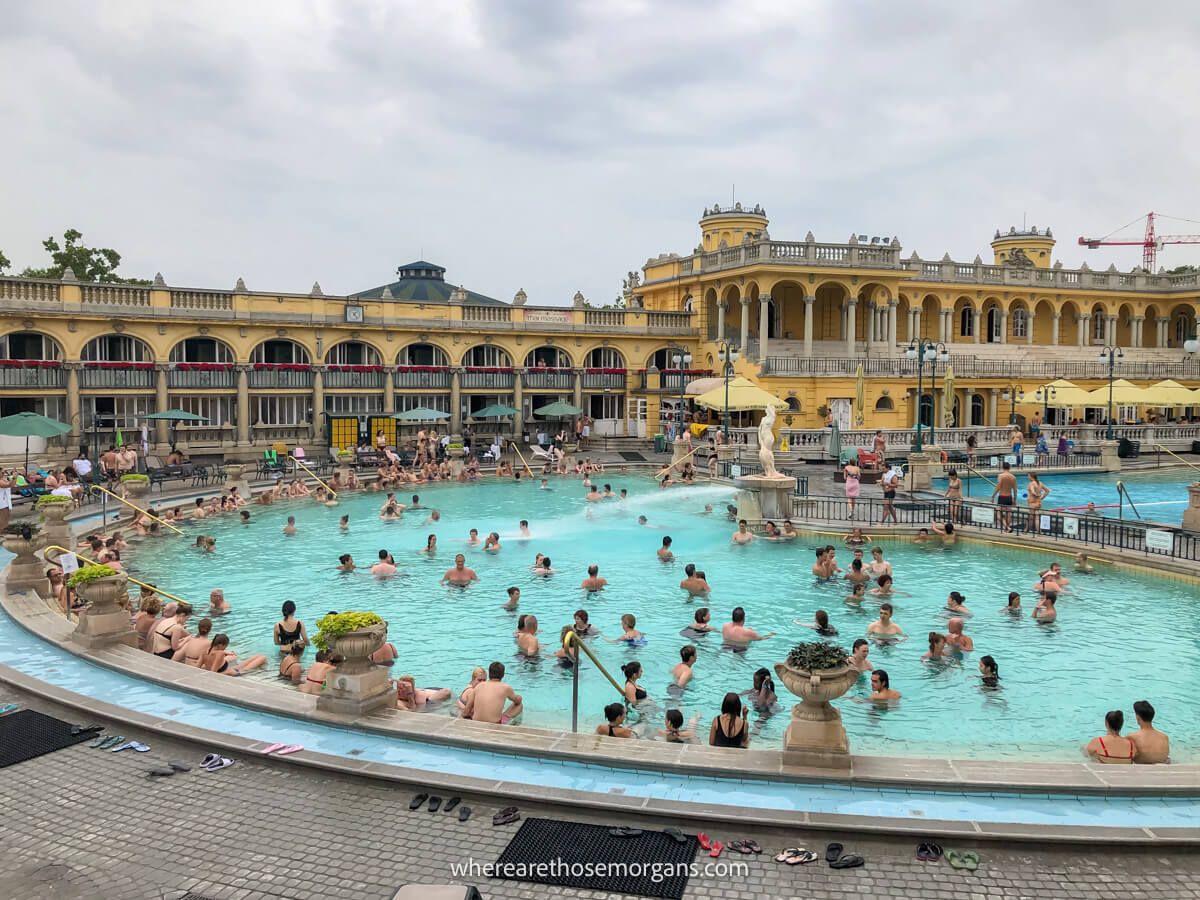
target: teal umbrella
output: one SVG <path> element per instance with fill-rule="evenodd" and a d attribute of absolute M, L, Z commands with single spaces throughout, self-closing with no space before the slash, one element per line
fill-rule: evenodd
<path fill-rule="evenodd" d="M 31 412 L 20 412 L 0 419 L 0 435 L 25 437 L 25 463 L 24 470 L 28 473 L 29 440 L 30 436 L 47 437 L 55 437 L 71 431 L 71 425 Z"/>
<path fill-rule="evenodd" d="M 423 407 L 417 407 L 409 410 L 394 414 L 393 418 L 400 421 L 413 422 L 420 422 L 444 420 L 448 418 L 448 413 L 439 410 Z"/>
<path fill-rule="evenodd" d="M 187 411 L 176 409 L 170 409 L 145 415 L 144 418 L 148 420 L 163 420 L 171 422 L 170 442 L 172 451 L 176 449 L 176 423 L 181 421 L 188 422 L 201 422 L 208 421 L 203 417 Z M 118 447 L 122 444 L 118 430 Z"/>
<path fill-rule="evenodd" d="M 558 401 L 534 410 L 535 414 L 550 418 L 558 418 L 575 416 L 580 414 L 584 411 L 580 408 L 563 401 Z"/>
<path fill-rule="evenodd" d="M 491 418 L 502 418 L 516 415 L 518 411 L 514 408 L 501 404 L 492 404 L 470 415 L 474 418 L 480 419 Z"/>

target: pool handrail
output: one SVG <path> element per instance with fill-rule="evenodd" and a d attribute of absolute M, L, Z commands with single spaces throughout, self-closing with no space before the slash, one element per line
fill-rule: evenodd
<path fill-rule="evenodd" d="M 1153 447 L 1161 452 L 1165 452 L 1179 461 L 1193 469 L 1200 471 L 1200 467 L 1195 464 L 1184 459 L 1176 453 L 1170 450 L 1161 444 L 1155 443 Z"/>
<path fill-rule="evenodd" d="M 518 445 L 515 441 L 510 441 L 510 444 L 515 453 L 517 454 L 525 468 L 530 478 L 536 477 L 521 452 Z"/>
<path fill-rule="evenodd" d="M 1141 516 L 1134 503 L 1123 481 L 1118 480 L 1116 484 L 1118 494 L 1119 506 L 1119 517 L 1123 520 L 1123 506 L 1125 501 L 1128 501 L 1131 508 L 1138 519 L 1141 520 Z"/>
<path fill-rule="evenodd" d="M 572 655 L 573 661 L 572 732 L 577 731 L 578 709 L 579 650 L 583 651 L 620 695 L 622 701 L 628 709 L 629 703 L 624 691 L 602 664 L 593 652 L 579 637 L 572 628 L 566 634 L 563 640 L 563 648 Z"/>
<path fill-rule="evenodd" d="M 334 499 L 338 496 L 337 492 L 333 489 L 301 460 L 294 456 L 290 456 L 291 461 L 303 469 L 318 482 L 321 486 L 325 488 Z"/>
<path fill-rule="evenodd" d="M 114 570 L 114 574 L 125 574 L 127 580 L 141 587 L 147 588 L 155 593 L 177 602 L 185 603 L 194 610 L 197 606 L 190 601 L 172 594 L 154 585 L 143 582 L 131 576 L 127 572 Z M 73 553 L 77 558 L 90 565 L 102 566 L 106 564 L 88 558 L 77 551 L 73 551 L 58 545 L 50 545 L 41 550 L 45 560 L 47 551 L 57 551 L 61 553 Z M 53 560 L 49 560 L 53 563 L 58 564 Z"/>
<path fill-rule="evenodd" d="M 104 494 L 112 497 L 121 503 L 147 516 L 181 535 L 185 533 L 176 526 L 160 518 L 113 492 L 99 485 L 94 484 L 90 486 L 90 490 L 102 492 Z"/>
<path fill-rule="evenodd" d="M 698 445 L 686 454 L 668 465 L 655 474 L 655 479 L 658 480 L 664 475 L 668 473 L 677 465 L 687 460 L 700 450 L 702 449 L 704 445 Z"/>

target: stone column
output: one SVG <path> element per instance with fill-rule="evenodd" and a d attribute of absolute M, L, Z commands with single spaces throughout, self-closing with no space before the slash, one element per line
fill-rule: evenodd
<path fill-rule="evenodd" d="M 938 326 L 939 340 L 944 343 L 949 343 L 952 339 L 951 319 L 953 315 L 953 311 L 943 310 L 939 309 L 939 319 Z"/>
<path fill-rule="evenodd" d="M 964 403 L 960 420 L 961 427 L 972 427 L 973 396 L 976 392 L 974 388 L 968 387 L 964 389 Z"/>
<path fill-rule="evenodd" d="M 169 401 L 167 367 L 159 365 L 156 369 L 156 411 L 160 412 L 169 409 Z M 159 445 L 165 445 L 169 439 L 169 422 L 165 420 L 155 420 L 155 442 Z"/>
<path fill-rule="evenodd" d="M 1168 345 L 1168 332 L 1169 318 L 1165 317 L 1156 317 L 1157 337 L 1156 343 L 1158 348 L 1166 348 Z"/>
<path fill-rule="evenodd" d="M 981 328 L 982 322 L 980 309 L 972 309 L 973 333 L 973 342 L 977 344 L 981 343 Z"/>
<path fill-rule="evenodd" d="M 312 401 L 312 413 L 310 427 L 313 441 L 317 438 L 319 431 L 319 424 L 322 420 L 325 410 L 325 394 L 323 380 L 323 369 L 318 366 L 313 366 Z"/>
<path fill-rule="evenodd" d="M 461 367 L 452 367 L 451 372 L 450 397 L 450 429 L 452 434 L 461 434 L 462 423 L 461 406 Z"/>
<path fill-rule="evenodd" d="M 1007 310 L 999 310 L 999 319 L 1000 323 L 999 334 L 999 343 L 1003 344 L 1007 343 L 1008 329 L 1008 319 L 1009 315 Z"/>
<path fill-rule="evenodd" d="M 998 423 L 998 404 L 999 390 L 994 388 L 989 389 L 988 410 L 988 416 L 987 427 L 996 427 Z"/>
<path fill-rule="evenodd" d="M 894 357 L 896 352 L 897 340 L 897 310 L 898 302 L 893 299 L 888 302 L 887 322 L 888 326 L 887 330 L 888 352 L 889 357 Z"/>
<path fill-rule="evenodd" d="M 85 424 L 82 419 L 81 410 L 81 400 L 79 382 L 79 363 L 65 363 L 66 373 L 66 388 L 67 412 L 68 422 L 72 428 L 70 435 L 71 443 L 78 444 L 85 429 Z M 91 448 L 93 453 L 96 448 Z"/>
<path fill-rule="evenodd" d="M 573 405 L 583 409 L 582 376 L 583 370 L 576 368 L 573 374 Z"/>
<path fill-rule="evenodd" d="M 1058 346 L 1060 342 L 1060 330 L 1061 312 L 1055 311 L 1052 315 L 1052 331 L 1051 344 L 1054 346 Z"/>
<path fill-rule="evenodd" d="M 911 343 L 919 338 L 921 330 L 921 314 L 920 310 L 910 310 L 908 324 L 908 339 Z"/>
<path fill-rule="evenodd" d="M 808 295 L 804 297 L 804 353 L 806 357 L 811 357 L 813 353 L 813 314 L 815 302 L 815 296 Z"/>
<path fill-rule="evenodd" d="M 236 439 L 239 446 L 249 446 L 250 440 L 251 415 L 248 388 L 248 366 L 237 366 L 237 416 Z"/>
<path fill-rule="evenodd" d="M 1079 347 L 1086 347 L 1090 342 L 1090 314 L 1080 314 L 1077 319 L 1077 343 Z"/>
<path fill-rule="evenodd" d="M 1132 346 L 1136 348 L 1142 348 L 1144 344 L 1143 328 L 1145 316 L 1133 316 L 1131 319 L 1131 336 Z"/>
<path fill-rule="evenodd" d="M 1032 311 L 1026 311 L 1026 326 L 1027 332 L 1026 339 L 1026 343 L 1031 346 L 1034 344 L 1036 325 L 1035 313 Z"/>
<path fill-rule="evenodd" d="M 390 367 L 386 370 L 383 392 L 383 411 L 384 415 L 391 415 L 395 413 L 395 372 L 394 368 Z"/>
<path fill-rule="evenodd" d="M 527 369 L 514 369 L 514 401 L 513 405 L 517 411 L 513 419 L 513 438 L 518 444 L 523 443 L 521 438 L 523 433 L 523 378 Z"/>
<path fill-rule="evenodd" d="M 726 317 L 727 303 L 721 300 L 717 305 L 717 341 L 725 340 Z"/>
<path fill-rule="evenodd" d="M 769 317 L 770 317 L 771 297 L 767 293 L 759 296 L 759 358 L 760 362 L 766 359 L 768 355 Z"/>
<path fill-rule="evenodd" d="M 869 345 L 875 342 L 877 338 L 877 327 L 878 309 L 874 303 L 868 301 L 866 318 L 867 326 L 866 342 Z"/>
<path fill-rule="evenodd" d="M 852 358 L 855 356 L 856 330 L 856 319 L 857 299 L 852 297 L 848 299 L 846 307 L 846 341 L 847 355 Z"/>
<path fill-rule="evenodd" d="M 1112 315 L 1105 316 L 1105 344 L 1108 346 L 1115 346 L 1116 340 L 1116 316 Z"/>
<path fill-rule="evenodd" d="M 740 349 L 743 354 L 747 354 L 749 339 L 749 312 L 750 300 L 747 296 L 740 299 L 741 309 L 740 332 Z"/>

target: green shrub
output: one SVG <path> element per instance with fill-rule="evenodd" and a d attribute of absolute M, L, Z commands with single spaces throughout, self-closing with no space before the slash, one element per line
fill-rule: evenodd
<path fill-rule="evenodd" d="M 75 587 L 93 582 L 102 578 L 110 577 L 118 574 L 115 570 L 103 565 L 85 565 L 70 575 L 67 582 L 70 587 Z"/>
<path fill-rule="evenodd" d="M 790 667 L 806 671 L 841 668 L 845 666 L 848 654 L 845 649 L 828 642 L 802 642 L 793 647 L 788 655 L 787 662 Z"/>
<path fill-rule="evenodd" d="M 327 615 L 317 621 L 318 631 L 313 642 L 319 649 L 326 650 L 332 649 L 335 637 L 382 623 L 383 619 L 375 613 L 351 611 Z"/>
<path fill-rule="evenodd" d="M 120 481 L 123 483 L 149 483 L 149 474 L 129 473 L 128 474 L 122 475 Z"/>
<path fill-rule="evenodd" d="M 47 506 L 62 503 L 72 503 L 72 497 L 50 494 L 44 494 L 38 498 L 36 505 L 38 507 Z"/>

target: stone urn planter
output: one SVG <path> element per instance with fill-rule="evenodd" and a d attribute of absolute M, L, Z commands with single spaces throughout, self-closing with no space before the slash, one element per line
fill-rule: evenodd
<path fill-rule="evenodd" d="M 1200 481 L 1188 486 L 1188 505 L 1184 512 L 1182 525 L 1185 530 L 1200 532 Z"/>
<path fill-rule="evenodd" d="M 35 591 L 41 598 L 48 598 L 50 594 L 49 582 L 45 575 L 45 565 L 35 554 L 46 545 L 46 539 L 37 526 L 14 524 L 3 534 L 3 547 L 15 556 L 9 566 L 6 581 L 7 590 L 11 593 L 20 593 Z M 28 538 L 23 533 L 24 528 L 28 528 Z"/>
<path fill-rule="evenodd" d="M 802 699 L 792 709 L 792 719 L 784 736 L 784 762 L 793 765 L 849 768 L 850 762 L 848 738 L 838 710 L 831 705 L 830 701 L 842 696 L 855 684 L 862 673 L 846 664 L 840 667 L 806 670 L 786 662 L 775 665 L 776 675 L 788 690 Z"/>
<path fill-rule="evenodd" d="M 71 534 L 70 527 L 64 518 L 73 507 L 72 502 L 49 502 L 39 501 L 36 507 L 41 519 L 42 531 L 44 538 L 44 546 L 56 545 L 70 548 L 71 544 Z"/>
<path fill-rule="evenodd" d="M 345 715 L 358 716 L 376 709 L 395 705 L 395 695 L 390 682 L 388 668 L 376 665 L 369 660 L 370 655 L 382 647 L 386 639 L 387 627 L 383 622 L 336 636 L 331 642 L 333 652 L 344 658 L 328 675 L 325 688 L 318 697 L 317 706 L 319 710 Z"/>
<path fill-rule="evenodd" d="M 115 573 L 111 576 L 99 578 L 77 586 L 76 591 L 87 607 L 80 612 L 77 626 L 72 635 L 72 640 L 88 647 L 108 646 L 114 644 L 137 646 L 137 637 L 131 623 L 129 611 L 120 605 L 120 601 L 128 598 L 128 581 L 125 573 Z"/>
<path fill-rule="evenodd" d="M 120 482 L 123 498 L 136 500 L 147 495 L 150 488 L 149 480 L 136 479 L 127 481 L 123 480 Z"/>
<path fill-rule="evenodd" d="M 236 484 L 241 480 L 244 468 L 243 464 L 235 463 L 225 463 L 225 467 L 226 480 L 227 484 Z"/>

